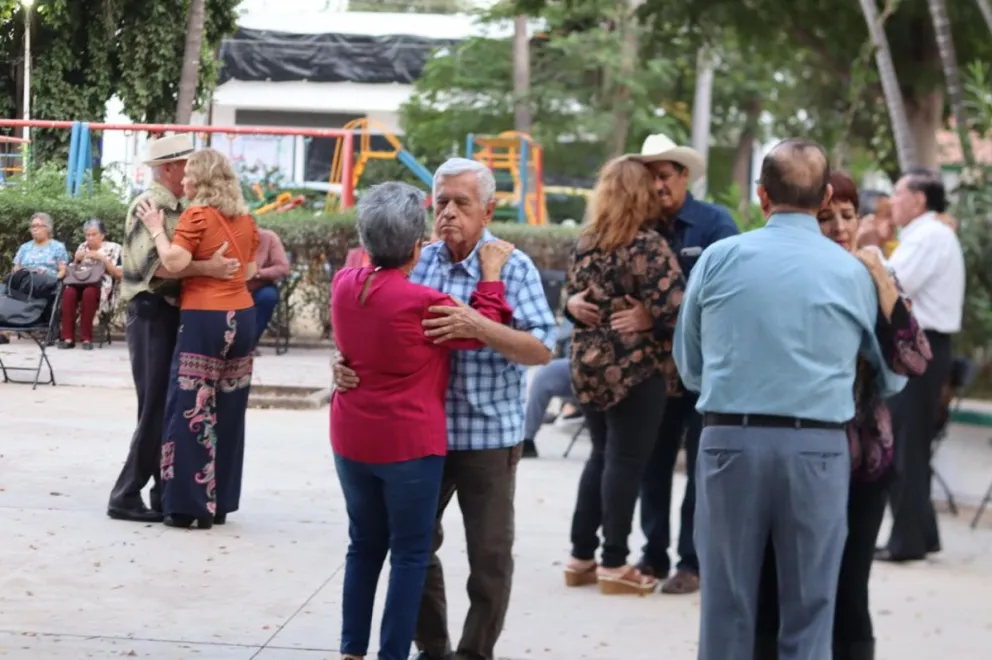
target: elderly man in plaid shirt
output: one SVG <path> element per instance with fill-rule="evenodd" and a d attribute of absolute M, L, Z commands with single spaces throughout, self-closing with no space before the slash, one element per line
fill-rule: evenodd
<path fill-rule="evenodd" d="M 438 342 L 456 338 L 478 338 L 488 346 L 481 351 L 453 351 L 447 403 L 448 449 L 438 509 L 434 544 L 435 554 L 443 539 L 441 518 L 456 491 L 464 522 L 470 570 L 467 586 L 470 606 L 457 652 L 452 653 L 448 631 L 442 564 L 434 553 L 428 570 L 416 635 L 419 660 L 492 660 L 508 607 L 513 569 L 515 471 L 522 452 L 526 366 L 549 363 L 556 339 L 556 321 L 548 305 L 538 271 L 528 256 L 515 249 L 502 271 L 507 301 L 514 314 L 509 327 L 487 320 L 466 305 L 432 308 L 441 318 L 424 320 L 425 334 Z M 435 234 L 441 241 L 425 246 L 410 279 L 448 294 L 460 301 L 468 301 L 481 276 L 477 247 L 496 238 L 486 229 L 495 209 L 495 181 L 489 169 L 475 161 L 453 157 L 434 173 Z M 354 372 L 346 367 L 347 355 L 334 367 L 337 387 L 344 390 L 360 386 Z"/>

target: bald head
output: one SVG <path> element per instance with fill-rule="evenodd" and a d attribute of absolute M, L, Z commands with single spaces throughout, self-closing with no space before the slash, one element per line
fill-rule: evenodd
<path fill-rule="evenodd" d="M 827 197 L 830 168 L 826 153 L 821 146 L 814 142 L 800 139 L 789 139 L 781 142 L 773 148 L 763 160 L 759 184 L 763 187 L 770 206 L 791 208 L 815 213 L 820 209 Z"/>

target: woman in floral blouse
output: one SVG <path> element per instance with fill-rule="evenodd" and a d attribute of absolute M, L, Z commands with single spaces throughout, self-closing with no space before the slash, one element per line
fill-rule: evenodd
<path fill-rule="evenodd" d="M 855 417 L 848 426 L 852 471 L 848 508 L 848 533 L 841 565 L 835 611 L 833 660 L 872 660 L 874 656 L 874 637 L 868 597 L 868 582 L 878 534 L 885 510 L 887 486 L 893 474 L 893 439 L 889 412 L 875 389 L 873 369 L 863 360 L 859 360 L 855 391 Z M 887 362 L 894 372 L 911 377 L 922 375 L 931 357 L 929 344 L 911 313 L 910 302 L 902 296 L 898 283 L 882 261 L 879 248 L 857 248 L 859 224 L 859 199 L 855 184 L 848 176 L 834 172 L 829 179 L 835 193 L 829 206 L 820 212 L 818 219 L 822 233 L 864 261 L 876 284 L 880 308 L 875 332 L 887 355 Z M 774 552 L 769 541 L 759 595 L 755 660 L 777 660 L 779 624 Z"/>
<path fill-rule="evenodd" d="M 80 336 L 83 350 L 92 350 L 94 321 L 99 314 L 112 314 L 116 301 L 117 283 L 121 277 L 121 261 L 122 247 L 117 243 L 106 240 L 106 227 L 100 219 L 89 219 L 83 226 L 85 239 L 77 249 L 73 263 L 86 265 L 103 264 L 103 275 L 98 282 L 87 284 L 69 284 L 64 288 L 62 304 L 62 337 L 58 348 L 67 349 L 74 348 L 77 309 L 79 313 Z"/>
<path fill-rule="evenodd" d="M 592 451 L 581 476 L 571 532 L 572 552 L 565 572 L 566 584 L 576 586 L 598 582 L 603 593 L 644 593 L 655 589 L 656 581 L 628 564 L 628 538 L 643 471 L 653 449 L 665 407 L 666 391 L 678 378 L 671 358 L 672 332 L 660 337 L 653 332 L 622 333 L 610 327 L 611 314 L 631 307 L 632 299 L 642 301 L 657 322 L 674 329 L 685 283 L 676 257 L 665 239 L 652 228 L 658 212 L 651 173 L 639 162 L 625 157 L 608 162 L 600 175 L 590 208 L 590 221 L 578 241 L 565 285 L 569 292 L 586 292 L 586 300 L 599 308 L 599 322 L 593 325 L 577 322 L 573 334 L 570 359 L 571 376 L 576 398 L 585 413 L 592 440 Z M 600 566 L 595 561 L 601 527 L 603 538 Z"/>

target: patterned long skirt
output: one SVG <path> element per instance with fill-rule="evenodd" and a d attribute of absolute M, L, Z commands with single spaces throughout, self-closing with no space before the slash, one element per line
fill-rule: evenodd
<path fill-rule="evenodd" d="M 199 518 L 236 511 L 239 506 L 244 452 L 245 418 L 252 375 L 255 326 L 255 309 L 249 308 L 238 311 L 182 310 L 176 351 L 173 358 L 172 375 L 166 413 L 167 417 L 161 457 L 161 473 L 163 485 L 163 512 L 167 515 L 186 515 Z"/>

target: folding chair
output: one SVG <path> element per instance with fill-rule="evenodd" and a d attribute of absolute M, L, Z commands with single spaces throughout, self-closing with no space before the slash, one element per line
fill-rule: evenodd
<path fill-rule="evenodd" d="M 288 352 L 290 337 L 291 308 L 289 300 L 302 278 L 301 273 L 297 271 L 293 271 L 279 283 L 279 301 L 267 329 L 275 338 L 275 349 L 276 355 L 282 355 Z"/>
<path fill-rule="evenodd" d="M 969 389 L 977 373 L 976 366 L 972 360 L 966 357 L 961 356 L 954 358 L 948 383 L 951 393 L 951 401 L 947 408 L 943 418 L 938 421 L 938 427 L 930 446 L 930 468 L 931 476 L 935 479 L 945 494 L 949 510 L 955 516 L 959 513 L 956 503 L 948 484 L 942 475 L 933 467 L 934 459 L 942 443 L 947 436 L 953 415 L 959 411 L 966 391 Z"/>
<path fill-rule="evenodd" d="M 992 484 L 991 482 L 982 500 L 977 509 L 974 517 L 971 522 L 970 528 L 975 529 L 989 504 L 992 503 Z M 992 444 L 992 438 L 990 438 L 990 444 Z"/>
<path fill-rule="evenodd" d="M 63 285 L 61 281 L 57 284 L 55 296 L 36 325 L 28 327 L 14 327 L 0 326 L 0 332 L 6 332 L 15 333 L 20 336 L 28 336 L 38 345 L 40 352 L 39 360 L 36 367 L 16 367 L 6 366 L 0 355 L 0 369 L 3 375 L 4 383 L 33 384 L 32 389 L 36 389 L 39 384 L 47 384 L 56 385 L 54 371 L 47 355 L 47 348 L 54 344 L 59 331 L 61 300 L 62 302 Z M 11 378 L 8 372 L 19 372 L 21 371 L 34 372 L 33 380 L 22 380 Z M 48 367 L 48 375 L 47 380 L 41 381 L 41 373 L 44 366 Z"/>
<path fill-rule="evenodd" d="M 113 287 L 110 296 L 112 303 L 110 311 L 99 309 L 97 315 L 97 326 L 94 333 L 99 337 L 98 347 L 102 348 L 105 342 L 108 346 L 112 344 L 111 325 L 114 317 L 118 310 L 118 300 L 120 285 L 120 280 L 114 280 Z"/>
<path fill-rule="evenodd" d="M 568 446 L 563 454 L 563 458 L 568 458 L 570 453 L 577 441 L 582 432 L 588 430 L 588 424 L 587 420 L 583 417 L 582 423 L 573 435 Z"/>

